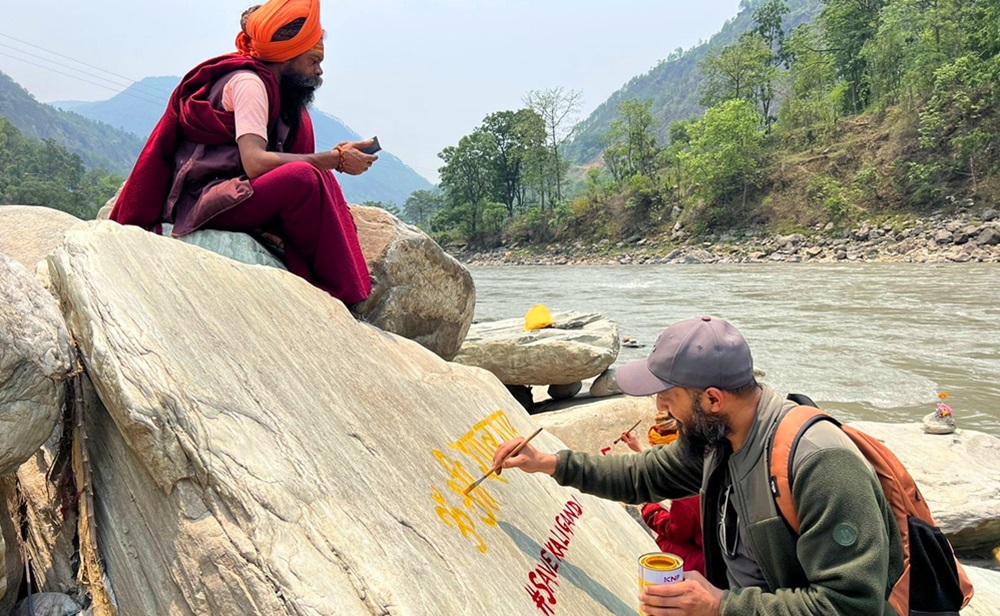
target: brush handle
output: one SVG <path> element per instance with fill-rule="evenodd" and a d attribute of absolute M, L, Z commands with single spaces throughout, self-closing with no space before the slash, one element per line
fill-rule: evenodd
<path fill-rule="evenodd" d="M 626 433 L 630 433 L 633 430 L 641 423 L 641 419 L 640 419 L 627 430 Z M 622 440 L 622 438 L 620 437 L 613 441 L 613 445 L 616 444 Z"/>
<path fill-rule="evenodd" d="M 489 477 L 499 470 L 507 459 L 516 455 L 536 436 L 543 430 L 543 428 L 539 428 L 518 445 L 494 466 L 483 476 L 477 480 L 465 489 L 464 493 L 467 494 Z"/>
<path fill-rule="evenodd" d="M 544 429 L 539 427 L 538 429 L 518 445 L 493 468 L 491 472 L 494 472 L 500 468 L 505 460 L 516 455 L 536 436 Z"/>

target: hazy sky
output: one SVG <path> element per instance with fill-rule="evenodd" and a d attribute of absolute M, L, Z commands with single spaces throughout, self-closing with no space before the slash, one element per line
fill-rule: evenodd
<path fill-rule="evenodd" d="M 316 107 L 339 117 L 363 136 L 378 134 L 383 146 L 423 175 L 435 180 L 440 162 L 436 154 L 470 132 L 490 112 L 519 108 L 522 96 L 529 90 L 560 86 L 583 91 L 583 118 L 632 77 L 645 72 L 677 47 L 687 48 L 710 36 L 737 12 L 739 0 L 470 0 L 324 0 L 322 9 L 326 38 L 325 84 L 317 94 Z M 181 74 L 208 57 L 231 51 L 242 10 L 253 3 L 246 0 L 55 0 L 40 2 L 0 0 L 0 68 L 42 101 L 107 99 L 122 88 L 80 71 L 122 82 L 107 71 L 137 80 L 148 76 Z M 14 56 L 109 87 L 103 88 L 10 58 Z M 91 64 L 100 70 L 53 56 L 9 37 Z M 45 57 L 65 66 L 45 62 Z"/>

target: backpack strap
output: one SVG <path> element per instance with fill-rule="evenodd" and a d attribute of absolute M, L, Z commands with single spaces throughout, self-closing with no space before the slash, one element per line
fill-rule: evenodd
<path fill-rule="evenodd" d="M 792 492 L 792 466 L 799 441 L 803 434 L 812 426 L 821 421 L 831 421 L 839 427 L 841 423 L 814 406 L 796 406 L 788 411 L 780 418 L 768 448 L 770 480 L 769 486 L 779 512 L 794 534 L 799 535 L 800 523 Z"/>

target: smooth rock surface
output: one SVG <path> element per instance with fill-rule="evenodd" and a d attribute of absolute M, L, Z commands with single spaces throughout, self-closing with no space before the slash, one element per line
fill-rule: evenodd
<path fill-rule="evenodd" d="M 974 587 L 975 593 L 968 606 L 961 611 L 961 616 L 1000 616 L 1000 571 L 966 566 L 964 568 Z"/>
<path fill-rule="evenodd" d="M 288 271 L 287 267 L 261 244 L 248 234 L 244 233 L 207 229 L 197 231 L 177 239 L 181 241 L 210 251 L 245 264 L 256 265 L 262 265 Z M 162 226 L 162 236 L 171 237 L 173 225 L 165 222 Z"/>
<path fill-rule="evenodd" d="M 484 368 L 506 384 L 535 385 L 569 384 L 599 375 L 617 359 L 620 345 L 618 326 L 600 315 L 575 312 L 555 312 L 553 327 L 525 332 L 523 317 L 473 325 L 458 355 L 453 359 L 456 363 Z"/>
<path fill-rule="evenodd" d="M 562 410 L 545 412 L 534 415 L 534 420 L 566 444 L 572 450 L 599 454 L 603 448 L 612 447 L 608 453 L 619 454 L 633 453 L 624 443 L 612 444 L 623 432 L 631 427 L 637 420 L 641 422 L 632 433 L 638 436 L 644 447 L 648 446 L 645 435 L 653 423 L 656 411 L 653 399 L 649 397 L 643 398 L 620 397 L 612 399 L 599 399 L 570 406 Z"/>
<path fill-rule="evenodd" d="M 55 300 L 25 267 L 10 257 L 0 254 L 0 384 L 4 384 L 0 391 L 0 476 L 11 473 L 33 453 L 51 434 L 59 417 L 64 398 L 65 386 L 64 382 L 76 364 L 72 343 Z"/>
<path fill-rule="evenodd" d="M 906 467 L 917 483 L 937 522 L 956 549 L 986 546 L 990 547 L 1000 544 L 1000 438 L 983 433 L 960 428 L 950 435 L 930 435 L 923 432 L 921 423 L 905 424 L 891 424 L 872 422 L 857 422 L 850 424 L 874 436 L 887 445 Z"/>
<path fill-rule="evenodd" d="M 441 249 L 430 237 L 418 229 L 404 223 L 381 208 L 351 206 L 360 244 L 375 285 L 369 298 L 353 307 L 359 318 L 384 330 L 414 340 L 445 359 L 452 359 L 461 346 L 473 318 L 475 303 L 475 286 L 468 269 Z M 262 245 L 248 234 L 213 230 L 200 230 L 178 239 L 246 264 L 257 264 L 286 270 L 285 265 Z M 169 236 L 173 225 L 164 223 L 162 235 Z"/>
<path fill-rule="evenodd" d="M 34 271 L 38 262 L 44 259 L 47 255 L 60 241 L 64 232 L 81 221 L 71 214 L 50 208 L 38 206 L 0 205 L 0 254 L 6 254 L 22 265 L 29 271 Z"/>
<path fill-rule="evenodd" d="M 492 375 L 444 361 L 415 343 L 357 322 L 342 304 L 299 278 L 268 268 L 248 267 L 136 229 L 103 222 L 93 229 L 72 231 L 50 259 L 54 280 L 89 373 L 106 409 L 88 407 L 87 418 L 98 542 L 120 614 L 304 615 L 533 614 L 539 611 L 530 593 L 539 577 L 541 551 L 553 538 L 565 537 L 570 544 L 558 558 L 558 581 L 538 593 L 563 615 L 634 614 L 636 610 L 635 559 L 656 545 L 619 506 L 558 487 L 550 478 L 516 472 L 491 478 L 465 499 L 461 490 L 488 467 L 496 441 L 532 431 L 535 425 Z M 550 452 L 564 445 L 545 432 L 533 441 Z"/>
<path fill-rule="evenodd" d="M 359 239 L 374 284 L 371 296 L 352 309 L 364 320 L 384 330 L 413 340 L 447 360 L 451 360 L 459 352 L 473 319 L 476 298 L 474 282 L 468 269 L 444 251 L 427 235 L 415 227 L 406 224 L 381 208 L 352 206 L 351 211 L 357 227 Z"/>

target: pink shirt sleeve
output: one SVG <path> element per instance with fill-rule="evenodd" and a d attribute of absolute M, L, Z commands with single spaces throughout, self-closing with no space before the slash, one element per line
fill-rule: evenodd
<path fill-rule="evenodd" d="M 263 82 L 258 75 L 251 71 L 237 71 L 224 87 L 222 102 L 224 110 L 234 112 L 236 138 L 249 134 L 257 135 L 267 141 L 268 102 L 267 93 Z"/>

